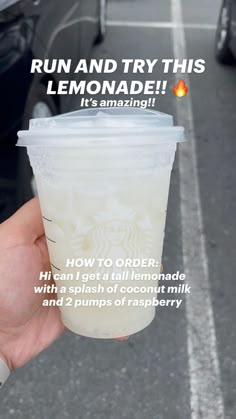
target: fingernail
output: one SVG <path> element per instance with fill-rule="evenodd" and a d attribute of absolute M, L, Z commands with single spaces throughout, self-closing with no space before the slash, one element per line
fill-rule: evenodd
<path fill-rule="evenodd" d="M 123 341 L 129 339 L 129 336 L 127 336 L 123 337 L 117 338 L 118 341 Z"/>

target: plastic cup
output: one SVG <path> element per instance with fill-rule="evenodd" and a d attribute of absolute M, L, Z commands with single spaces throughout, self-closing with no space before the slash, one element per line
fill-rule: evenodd
<path fill-rule="evenodd" d="M 52 271 L 58 291 L 58 299 L 56 303 L 60 308 L 63 322 L 67 328 L 81 335 L 97 338 L 117 338 L 130 335 L 144 329 L 155 317 L 155 301 L 157 297 L 158 278 L 160 271 L 170 179 L 177 143 L 183 141 L 184 128 L 174 127 L 172 117 L 158 112 L 141 110 L 136 108 L 99 108 L 79 111 L 51 118 L 31 120 L 29 130 L 18 132 L 18 146 L 26 146 L 36 181 L 47 239 Z"/>

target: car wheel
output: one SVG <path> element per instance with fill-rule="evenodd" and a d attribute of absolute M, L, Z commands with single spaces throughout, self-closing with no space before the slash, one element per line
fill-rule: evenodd
<path fill-rule="evenodd" d="M 234 58 L 229 46 L 230 38 L 230 20 L 231 4 L 230 0 L 223 0 L 218 21 L 215 42 L 215 54 L 217 61 L 223 64 L 231 64 L 234 62 Z"/>
<path fill-rule="evenodd" d="M 100 4 L 99 19 L 99 27 L 98 34 L 96 39 L 96 43 L 101 43 L 105 38 L 106 32 L 106 28 L 107 10 L 107 0 L 100 0 Z"/>
<path fill-rule="evenodd" d="M 46 89 L 44 85 L 39 85 L 35 91 L 31 93 L 26 107 L 23 123 L 23 129 L 28 129 L 29 119 L 36 118 L 43 118 L 50 117 L 58 113 L 58 109 L 56 104 L 52 98 L 46 93 Z M 29 161 L 26 148 L 22 147 L 23 148 L 19 147 L 18 167 L 17 186 L 17 206 L 20 207 L 21 206 L 30 199 L 34 197 L 37 193 L 35 181 L 31 167 Z"/>

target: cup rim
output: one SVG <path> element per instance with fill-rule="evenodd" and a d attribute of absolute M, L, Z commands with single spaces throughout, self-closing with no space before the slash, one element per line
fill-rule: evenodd
<path fill-rule="evenodd" d="M 29 131 L 19 131 L 17 146 L 50 147 L 88 147 L 95 146 L 99 147 L 120 146 L 134 146 L 143 145 L 141 146 L 154 145 L 156 146 L 165 144 L 176 143 L 185 141 L 184 134 L 184 127 L 175 127 L 153 127 L 149 128 L 145 127 L 137 127 L 137 129 L 127 127 L 118 129 L 117 126 L 113 129 L 104 130 L 104 128 L 98 128 L 94 133 L 90 132 L 86 129 L 68 129 L 62 130 L 44 129 L 40 129 Z"/>

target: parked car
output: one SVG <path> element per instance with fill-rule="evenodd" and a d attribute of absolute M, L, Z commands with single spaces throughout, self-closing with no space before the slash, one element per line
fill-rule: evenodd
<path fill-rule="evenodd" d="M 46 94 L 46 87 L 50 79 L 56 87 L 63 74 L 31 74 L 30 70 L 33 58 L 43 59 L 48 58 L 72 59 L 72 62 L 76 62 L 81 58 L 88 58 L 92 46 L 96 41 L 101 42 L 105 35 L 106 12 L 107 0 L 1 0 L 0 5 L 0 90 L 1 94 L 0 109 L 0 221 L 7 217 L 32 196 L 32 192 L 29 181 L 31 174 L 27 156 L 25 150 L 15 147 L 18 130 L 27 127 L 29 119 L 33 117 L 45 117 L 73 110 L 72 98 L 70 95 L 50 96 Z M 74 78 L 74 74 L 66 74 L 66 79 Z"/>
<path fill-rule="evenodd" d="M 215 54 L 216 58 L 220 63 L 225 64 L 231 64 L 235 62 L 236 54 L 236 0 L 223 0 L 221 7 L 217 26 L 215 42 Z"/>

